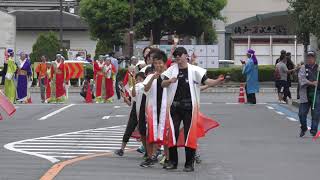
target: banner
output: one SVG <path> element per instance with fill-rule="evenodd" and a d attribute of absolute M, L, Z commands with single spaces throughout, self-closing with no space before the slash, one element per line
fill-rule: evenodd
<path fill-rule="evenodd" d="M 86 50 L 82 49 L 71 49 L 69 50 L 68 51 L 68 60 L 79 60 L 81 59 L 76 59 L 76 56 L 78 53 L 83 61 L 86 60 Z"/>
<path fill-rule="evenodd" d="M 84 78 L 84 68 L 83 64 L 85 63 L 79 62 L 71 62 L 65 61 L 65 64 L 68 66 L 69 70 L 70 79 L 75 79 Z"/>

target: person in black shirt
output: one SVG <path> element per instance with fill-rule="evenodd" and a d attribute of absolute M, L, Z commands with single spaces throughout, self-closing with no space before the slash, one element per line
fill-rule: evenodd
<path fill-rule="evenodd" d="M 183 121 L 184 129 L 184 133 L 185 141 L 187 141 L 189 131 L 191 127 L 193 112 L 192 94 L 191 93 L 190 88 L 199 88 L 200 92 L 200 83 L 204 85 L 208 85 L 210 87 L 217 85 L 223 82 L 225 76 L 221 76 L 216 80 L 210 79 L 204 74 L 205 70 L 201 68 L 188 64 L 187 55 L 188 55 L 186 49 L 182 47 L 178 47 L 173 54 L 176 60 L 177 65 L 179 69 L 178 76 L 176 77 L 169 77 L 165 75 L 167 73 L 163 73 L 164 79 L 162 83 L 162 87 L 167 88 L 172 88 L 171 84 L 179 83 L 178 84 L 170 110 L 170 114 L 174 125 L 175 139 L 178 140 L 179 138 L 180 125 Z M 186 144 L 185 151 L 186 157 L 186 161 L 184 171 L 189 172 L 194 171 L 194 160 L 196 149 L 189 147 L 188 148 Z M 177 145 L 169 148 L 169 158 L 170 162 L 166 167 L 167 170 L 177 169 L 178 162 L 178 158 Z M 189 72 L 193 72 L 194 74 L 202 76 L 201 81 L 198 85 L 195 76 L 193 82 L 193 83 L 189 83 Z M 168 71 L 176 67 L 177 66 L 172 66 Z M 189 71 L 188 67 L 193 68 Z M 190 84 L 191 84 L 195 87 L 190 87 Z"/>

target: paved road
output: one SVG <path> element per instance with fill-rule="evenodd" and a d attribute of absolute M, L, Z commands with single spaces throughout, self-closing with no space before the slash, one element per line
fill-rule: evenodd
<path fill-rule="evenodd" d="M 65 168 L 56 178 L 60 180 L 115 179 L 183 179 L 251 180 L 262 179 L 272 179 L 279 180 L 290 179 L 294 180 L 318 178 L 317 172 L 320 152 L 320 142 L 314 142 L 309 135 L 305 138 L 298 138 L 298 125 L 296 114 L 296 108 L 274 104 L 276 98 L 274 94 L 268 93 L 258 95 L 259 104 L 255 106 L 236 104 L 237 94 L 228 93 L 202 94 L 202 111 L 221 123 L 221 127 L 209 133 L 207 137 L 200 141 L 200 152 L 203 160 L 202 164 L 197 166 L 194 173 L 181 173 L 184 158 L 181 154 L 180 167 L 177 171 L 169 172 L 162 170 L 160 166 L 148 169 L 142 169 L 138 165 L 141 161 L 141 155 L 136 152 L 127 152 L 123 158 L 111 156 L 99 157 L 81 161 Z M 33 94 L 34 105 L 17 105 L 17 112 L 13 118 L 0 122 L 0 143 L 4 147 L 0 148 L 0 180 L 33 180 L 38 179 L 52 166 L 52 162 L 62 161 L 95 152 L 109 152 L 119 145 L 122 131 L 127 120 L 129 108 L 119 102 L 104 105 L 98 104 L 84 105 L 77 94 L 71 94 L 69 102 L 74 105 L 43 105 L 39 103 L 38 94 Z M 25 152 L 10 151 L 4 148 L 9 143 L 16 150 Z M 128 148 L 135 148 L 140 144 L 133 141 Z M 54 112 L 64 107 L 68 107 L 62 111 L 55 114 Z"/>

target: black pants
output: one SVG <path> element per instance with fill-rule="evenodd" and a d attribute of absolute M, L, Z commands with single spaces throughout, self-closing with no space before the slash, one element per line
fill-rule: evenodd
<path fill-rule="evenodd" d="M 120 95 L 119 82 L 118 77 L 119 79 L 119 73 L 116 74 L 115 87 L 117 98 L 119 101 L 121 97 Z"/>
<path fill-rule="evenodd" d="M 2 76 L 1 85 L 4 85 L 5 81 L 5 77 L 7 72 L 8 64 L 6 63 L 4 63 L 4 67 L 2 72 Z"/>
<path fill-rule="evenodd" d="M 288 99 L 286 98 L 291 96 L 289 86 L 287 81 L 282 80 L 278 80 L 277 82 L 276 80 L 276 85 L 278 92 L 279 93 L 283 94 L 283 100 L 285 101 Z"/>
<path fill-rule="evenodd" d="M 292 99 L 292 95 L 290 89 L 290 88 L 292 85 L 290 77 L 288 75 L 287 86 L 287 94 L 288 92 L 286 99 L 288 96 L 291 100 Z"/>
<path fill-rule="evenodd" d="M 123 136 L 123 140 L 122 141 L 126 143 L 130 141 L 129 140 L 132 134 L 135 130 L 138 124 L 136 110 L 136 102 L 133 102 L 132 108 L 130 114 L 128 122 L 126 128 L 125 132 Z"/>
<path fill-rule="evenodd" d="M 246 91 L 247 102 L 251 104 L 256 104 L 256 98 L 255 93 L 252 93 L 248 94 L 247 90 L 247 86 L 246 89 L 245 87 Z"/>
<path fill-rule="evenodd" d="M 146 136 L 146 117 L 145 113 L 146 103 L 146 95 L 144 94 L 143 93 L 140 107 L 139 116 L 139 132 L 142 136 Z"/>
<path fill-rule="evenodd" d="M 192 110 L 185 110 L 172 106 L 171 109 L 171 114 L 174 126 L 176 140 L 178 140 L 179 136 L 179 132 L 181 121 L 183 121 L 184 128 L 184 132 L 185 140 L 186 140 L 190 127 L 192 118 Z M 193 164 L 196 150 L 188 147 L 185 147 L 186 162 L 185 165 L 191 165 Z M 178 165 L 178 155 L 177 146 L 169 148 L 169 159 L 174 165 Z"/>

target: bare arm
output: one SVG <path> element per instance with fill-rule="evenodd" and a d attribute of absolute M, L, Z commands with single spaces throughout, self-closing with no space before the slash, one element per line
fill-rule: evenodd
<path fill-rule="evenodd" d="M 124 92 L 121 92 L 121 96 L 123 97 L 125 103 L 129 106 L 131 106 L 131 103 L 129 99 L 125 94 Z"/>
<path fill-rule="evenodd" d="M 159 77 L 159 74 L 157 73 L 156 72 L 145 86 L 144 90 L 146 91 L 144 92 L 148 92 L 151 88 L 153 81 Z"/>
<path fill-rule="evenodd" d="M 171 83 L 175 83 L 177 80 L 177 78 L 173 78 L 169 79 L 163 80 L 161 86 L 164 88 L 168 87 L 168 85 L 169 87 Z"/>
<path fill-rule="evenodd" d="M 200 90 L 203 91 L 209 88 L 209 86 L 207 85 L 202 85 L 204 86 L 200 86 Z"/>
<path fill-rule="evenodd" d="M 203 83 L 206 85 L 210 87 L 211 87 L 221 84 L 224 80 L 224 76 L 222 75 L 221 74 L 218 78 L 218 79 L 213 80 L 215 79 L 208 79 Z"/>

